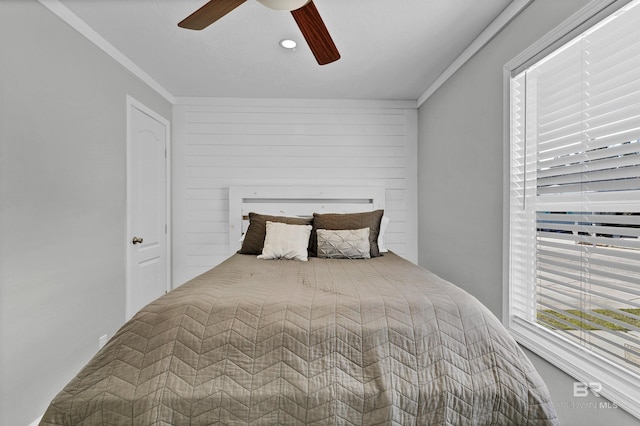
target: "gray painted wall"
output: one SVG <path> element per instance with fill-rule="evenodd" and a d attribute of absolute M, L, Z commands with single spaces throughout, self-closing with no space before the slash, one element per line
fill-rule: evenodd
<path fill-rule="evenodd" d="M 0 5 L 0 397 L 0 425 L 28 425 L 40 416 L 51 399 L 97 350 L 99 335 L 112 335 L 125 320 L 125 193 L 126 95 L 132 96 L 167 118 L 171 117 L 171 105 L 91 43 L 34 0 L 1 0 Z"/>
<path fill-rule="evenodd" d="M 111 335 L 124 321 L 125 143 L 125 97 L 128 93 L 165 117 L 171 117 L 171 105 L 34 0 L 1 0 L 0 11 L 0 425 L 25 425 L 38 418 L 52 397 L 96 351 L 99 335 Z M 502 67 L 505 62 L 587 2 L 587 0 L 537 0 L 420 108 L 419 190 L 420 214 L 420 263 L 472 292 L 498 314 L 501 308 L 502 228 Z M 622 425 L 639 423 L 619 409 L 592 411 L 567 408 L 559 410 L 564 425 L 612 424 Z M 571 402 L 572 379 L 532 353 L 528 353 L 551 389 L 554 402 Z"/>
<path fill-rule="evenodd" d="M 419 264 L 468 290 L 500 317 L 502 309 L 503 177 L 503 65 L 586 4 L 589 0 L 536 0 L 463 67 L 419 108 L 419 176 L 418 181 L 419 205 Z M 640 422 L 620 409 L 577 409 L 571 404 L 585 401 L 572 398 L 573 379 L 542 359 L 527 352 L 548 385 L 563 425 L 639 424 Z"/>

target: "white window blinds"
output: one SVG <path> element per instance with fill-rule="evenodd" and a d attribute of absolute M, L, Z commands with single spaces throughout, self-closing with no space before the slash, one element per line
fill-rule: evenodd
<path fill-rule="evenodd" d="M 509 311 L 511 320 L 554 336 L 557 342 L 612 365 L 640 385 L 640 0 L 636 0 L 562 47 L 511 79 L 510 94 L 511 127 L 510 144 L 510 186 Z"/>

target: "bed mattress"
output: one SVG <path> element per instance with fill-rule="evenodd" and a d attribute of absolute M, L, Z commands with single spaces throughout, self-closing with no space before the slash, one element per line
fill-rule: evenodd
<path fill-rule="evenodd" d="M 546 386 L 523 353 L 495 316 L 467 292 L 394 254 L 390 253 L 368 260 L 311 259 L 307 262 L 288 260 L 260 260 L 253 256 L 236 254 L 218 266 L 154 301 L 136 314 L 52 401 L 42 420 L 41 425 L 68 425 L 137 424 L 152 425 L 261 424 L 427 424 L 431 425 L 520 424 L 557 424 L 556 416 Z"/>

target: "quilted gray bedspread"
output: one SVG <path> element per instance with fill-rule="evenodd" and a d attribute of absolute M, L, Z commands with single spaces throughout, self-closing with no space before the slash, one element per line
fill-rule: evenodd
<path fill-rule="evenodd" d="M 399 425 L 556 424 L 557 420 L 547 389 L 532 365 L 498 321 L 484 306 L 464 291 L 421 268 L 389 252 L 384 256 L 368 260 L 311 259 L 307 262 L 284 260 L 259 260 L 252 256 L 236 254 L 215 268 L 151 303 L 134 316 L 53 400 L 42 420 L 42 425 L 101 425 L 316 424 Z"/>

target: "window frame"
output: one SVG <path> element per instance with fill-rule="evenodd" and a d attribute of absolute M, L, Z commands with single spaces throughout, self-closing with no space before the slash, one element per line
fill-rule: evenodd
<path fill-rule="evenodd" d="M 583 383 L 599 383 L 603 385 L 600 394 L 640 419 L 640 403 L 634 397 L 640 384 L 640 380 L 626 370 L 603 358 L 594 355 L 585 350 L 580 350 L 577 345 L 541 326 L 529 323 L 512 315 L 510 283 L 510 195 L 511 173 L 511 81 L 513 77 L 618 10 L 629 4 L 633 0 L 594 0 L 581 9 L 535 43 L 508 62 L 503 69 L 503 138 L 504 142 L 503 157 L 503 297 L 503 323 L 517 342 Z"/>

